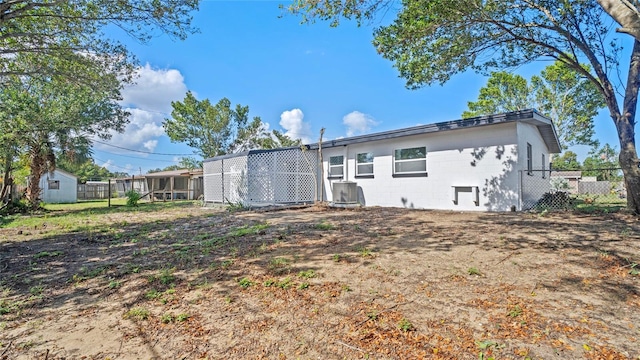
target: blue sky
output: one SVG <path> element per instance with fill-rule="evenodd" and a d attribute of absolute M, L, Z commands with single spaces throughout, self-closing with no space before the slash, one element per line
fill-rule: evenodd
<path fill-rule="evenodd" d="M 357 27 L 355 23 L 345 22 L 335 29 L 322 22 L 301 26 L 300 19 L 279 9 L 279 1 L 204 1 L 193 17 L 200 33 L 190 36 L 186 41 L 173 40 L 165 36 L 156 37 L 148 44 L 139 44 L 117 33 L 110 34 L 119 38 L 140 60 L 139 78 L 136 85 L 125 87 L 123 104 L 132 114 L 132 121 L 124 134 L 114 134 L 112 140 L 94 145 L 94 159 L 111 170 L 138 174 L 175 164 L 182 154 L 191 154 L 194 150 L 183 144 L 171 143 L 162 130 L 162 119 L 170 117 L 171 101 L 182 101 L 187 90 L 194 92 L 199 99 L 207 98 L 214 103 L 226 96 L 233 104 L 249 105 L 251 117 L 258 116 L 272 129 L 276 129 L 307 141 L 317 141 L 321 127 L 326 128 L 325 140 L 461 118 L 468 102 L 476 99 L 480 88 L 486 83 L 486 77 L 469 72 L 455 76 L 443 86 L 435 85 L 418 90 L 407 90 L 392 63 L 377 54 L 371 42 L 374 27 L 393 20 L 392 13 L 372 25 Z M 596 120 L 596 135 L 602 143 L 617 145 L 614 125 L 603 110 Z M 516 72 L 527 77 L 543 68 L 549 62 L 538 62 L 520 69 Z M 589 149 L 575 148 L 582 159 Z"/>

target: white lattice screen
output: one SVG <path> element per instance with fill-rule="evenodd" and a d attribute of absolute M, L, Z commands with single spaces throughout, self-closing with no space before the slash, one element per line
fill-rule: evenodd
<path fill-rule="evenodd" d="M 223 202 L 223 194 L 222 171 L 222 160 L 217 160 L 215 161 L 204 162 L 203 167 L 204 173 L 203 177 L 204 197 L 205 202 Z"/>
<path fill-rule="evenodd" d="M 316 153 L 312 151 L 302 151 L 298 148 L 278 151 L 262 152 L 249 155 L 249 202 L 256 203 L 283 203 L 310 202 L 314 200 L 314 193 L 316 188 L 314 175 L 317 167 Z"/>
<path fill-rule="evenodd" d="M 237 157 L 223 159 L 223 178 L 224 202 L 245 204 L 247 201 L 247 156 L 241 156 Z"/>
<path fill-rule="evenodd" d="M 317 159 L 315 151 L 303 151 L 299 149 L 288 149 L 284 150 L 262 151 L 251 152 L 247 155 L 206 162 L 204 166 L 204 193 L 206 202 L 227 202 L 249 204 L 268 204 L 310 202 L 315 200 L 317 164 Z"/>

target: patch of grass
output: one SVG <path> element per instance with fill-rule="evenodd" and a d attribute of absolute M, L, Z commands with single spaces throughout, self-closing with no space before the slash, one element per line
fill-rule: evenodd
<path fill-rule="evenodd" d="M 173 274 L 175 270 L 175 268 L 166 268 L 160 270 L 159 274 L 153 277 L 154 282 L 156 280 L 160 282 L 161 284 L 165 285 L 169 285 L 175 282 L 175 275 Z"/>
<path fill-rule="evenodd" d="M 44 291 L 44 287 L 40 285 L 36 286 L 34 286 L 30 287 L 29 292 L 32 296 L 41 296 Z"/>
<path fill-rule="evenodd" d="M 638 264 L 636 263 L 632 263 L 631 265 L 630 263 L 630 268 L 631 268 L 628 273 L 635 276 L 640 274 L 640 272 L 638 268 Z"/>
<path fill-rule="evenodd" d="M 297 288 L 300 290 L 303 290 L 309 288 L 310 286 L 311 285 L 307 282 L 304 282 L 300 284 L 299 285 Z"/>
<path fill-rule="evenodd" d="M 230 237 L 240 237 L 248 235 L 254 235 L 262 233 L 270 226 L 267 222 L 250 226 L 245 226 L 237 228 L 231 231 L 228 235 Z"/>
<path fill-rule="evenodd" d="M 363 246 L 364 247 L 359 247 L 357 250 L 361 257 L 370 257 L 374 256 L 374 254 L 373 249 L 368 248 Z"/>
<path fill-rule="evenodd" d="M 228 260 L 224 260 L 221 264 L 221 266 L 224 270 L 232 265 L 233 265 L 234 261 L 233 259 L 226 259 Z"/>
<path fill-rule="evenodd" d="M 273 286 L 278 282 L 274 279 L 268 279 L 264 281 L 263 284 L 265 287 L 269 287 Z"/>
<path fill-rule="evenodd" d="M 378 312 L 374 310 L 372 311 L 366 313 L 368 314 L 366 314 L 369 320 L 376 321 L 378 318 Z"/>
<path fill-rule="evenodd" d="M 143 320 L 149 319 L 150 313 L 147 309 L 140 307 L 135 307 L 126 312 L 123 317 L 126 319 Z"/>
<path fill-rule="evenodd" d="M 285 290 L 289 288 L 294 285 L 293 284 L 292 281 L 290 277 L 287 277 L 277 282 L 276 285 L 278 287 Z"/>
<path fill-rule="evenodd" d="M 101 275 L 107 270 L 108 266 L 99 266 L 91 269 L 87 267 L 82 267 L 79 269 L 79 273 L 73 275 L 71 280 L 75 283 L 79 283 L 86 280 L 90 279 L 95 278 Z"/>
<path fill-rule="evenodd" d="M 254 283 L 254 282 L 249 279 L 250 278 L 244 277 L 238 281 L 238 283 L 241 287 L 245 289 L 255 284 Z"/>
<path fill-rule="evenodd" d="M 335 254 L 332 256 L 332 260 L 335 262 L 340 262 L 340 261 L 342 257 L 343 256 L 339 254 Z"/>
<path fill-rule="evenodd" d="M 321 221 L 321 222 L 314 225 L 314 228 L 318 230 L 328 231 L 329 230 L 334 230 L 335 228 L 335 226 L 333 224 L 329 223 L 324 220 Z"/>
<path fill-rule="evenodd" d="M 270 260 L 268 265 L 268 269 L 276 273 L 277 274 L 285 273 L 286 272 L 290 269 L 290 265 L 292 261 L 292 260 L 287 258 L 281 257 L 275 257 Z"/>
<path fill-rule="evenodd" d="M 63 252 L 61 251 L 54 251 L 50 252 L 46 251 L 41 251 L 43 252 L 38 253 L 33 256 L 34 259 L 39 259 L 45 257 L 54 257 L 58 256 L 63 255 Z"/>
<path fill-rule="evenodd" d="M 470 275 L 482 276 L 480 275 L 482 275 L 480 271 L 475 267 L 471 267 L 467 269 L 467 273 Z"/>
<path fill-rule="evenodd" d="M 415 330 L 414 326 L 413 325 L 408 319 L 404 318 L 398 323 L 398 328 L 403 331 L 407 332 L 410 331 Z"/>
<path fill-rule="evenodd" d="M 523 309 L 518 305 L 516 305 L 512 307 L 508 314 L 511 317 L 517 317 L 523 314 Z"/>
<path fill-rule="evenodd" d="M 174 315 L 170 313 L 166 313 L 161 316 L 161 322 L 164 323 L 170 323 L 174 321 Z"/>
<path fill-rule="evenodd" d="M 301 271 L 298 273 L 298 277 L 306 279 L 313 278 L 317 277 L 316 276 L 316 274 L 314 270 L 310 269 L 311 270 Z"/>
<path fill-rule="evenodd" d="M 145 293 L 145 297 L 150 300 L 154 300 L 159 298 L 162 296 L 162 292 L 160 292 L 155 289 L 151 289 Z"/>
<path fill-rule="evenodd" d="M 120 287 L 121 286 L 121 282 L 116 280 L 113 280 L 109 282 L 108 287 L 111 289 L 115 289 Z"/>
<path fill-rule="evenodd" d="M 180 313 L 182 314 L 178 314 L 175 319 L 176 319 L 177 322 L 183 322 L 187 320 L 191 317 L 189 314 L 185 313 Z"/>

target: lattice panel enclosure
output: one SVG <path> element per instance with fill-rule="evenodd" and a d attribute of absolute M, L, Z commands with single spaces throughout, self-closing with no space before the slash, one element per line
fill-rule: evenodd
<path fill-rule="evenodd" d="M 254 151 L 247 154 L 234 157 L 227 157 L 217 160 L 208 161 L 204 163 L 204 202 L 231 203 L 241 203 L 247 205 L 263 205 L 287 203 L 310 202 L 314 201 L 317 188 L 316 184 L 317 170 L 317 155 L 315 151 L 303 151 L 299 149 L 277 149 L 268 151 Z"/>
<path fill-rule="evenodd" d="M 248 177 L 247 168 L 247 156 L 240 156 L 236 157 L 223 159 L 223 176 L 224 202 L 246 204 L 248 192 L 247 187 Z"/>
<path fill-rule="evenodd" d="M 248 166 L 249 172 L 249 202 L 254 203 L 285 203 L 308 202 L 314 201 L 314 193 L 316 189 L 314 176 L 317 166 L 316 153 L 311 151 L 303 151 L 299 149 L 282 150 L 250 154 Z"/>
<path fill-rule="evenodd" d="M 205 202 L 241 203 L 247 205 L 262 205 L 286 203 L 311 202 L 315 200 L 317 165 L 317 156 L 315 151 L 303 151 L 299 149 L 278 149 L 269 151 L 253 151 L 246 155 L 241 155 L 234 157 L 227 157 L 217 160 L 204 162 L 204 190 Z"/>
<path fill-rule="evenodd" d="M 203 167 L 204 173 L 203 177 L 204 189 L 204 198 L 205 202 L 223 202 L 223 185 L 222 178 L 223 160 L 204 162 Z"/>

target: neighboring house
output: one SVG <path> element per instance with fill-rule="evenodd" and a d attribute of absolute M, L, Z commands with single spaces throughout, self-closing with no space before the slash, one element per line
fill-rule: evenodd
<path fill-rule="evenodd" d="M 573 170 L 571 171 L 552 171 L 550 176 L 552 180 L 555 179 L 564 179 L 564 181 L 568 185 L 568 189 L 558 189 L 561 190 L 565 190 L 570 193 L 574 194 L 578 193 L 578 185 L 582 178 L 582 172 L 578 170 Z"/>
<path fill-rule="evenodd" d="M 78 181 L 76 176 L 61 169 L 55 169 L 53 172 L 44 174 L 40 179 L 41 199 L 44 203 L 73 203 L 77 202 L 77 187 Z"/>
<path fill-rule="evenodd" d="M 148 190 L 151 196 L 151 200 L 196 200 L 202 193 L 202 183 L 203 171 L 199 169 L 190 170 L 186 169 L 179 169 L 181 170 L 164 171 L 146 174 L 144 176 Z"/>
<path fill-rule="evenodd" d="M 322 142 L 322 168 L 317 167 L 316 156 L 318 144 L 307 145 L 305 150 L 294 148 L 256 151 L 208 159 L 204 163 L 205 202 L 279 203 L 312 201 L 322 193 L 322 199 L 342 203 L 358 203 L 369 206 L 385 206 L 433 209 L 499 211 L 528 209 L 550 190 L 547 164 L 550 154 L 560 152 L 560 146 L 552 121 L 533 110 L 515 112 L 444 122 Z M 319 181 L 320 174 L 324 174 L 324 181 Z"/>

